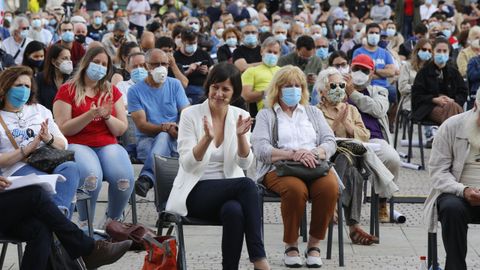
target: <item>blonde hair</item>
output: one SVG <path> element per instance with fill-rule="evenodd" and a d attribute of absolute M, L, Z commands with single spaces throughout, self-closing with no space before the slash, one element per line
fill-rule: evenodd
<path fill-rule="evenodd" d="M 306 76 L 300 68 L 290 65 L 286 65 L 276 72 L 269 85 L 267 89 L 267 94 L 266 98 L 265 107 L 272 108 L 275 104 L 279 102 L 279 97 L 281 89 L 284 86 L 293 83 L 297 83 L 301 85 L 302 91 L 302 95 L 301 99 L 299 103 L 303 105 L 308 105 L 309 97 L 309 92 L 307 86 Z"/>
<path fill-rule="evenodd" d="M 74 74 L 70 80 L 71 86 L 69 90 L 70 92 L 75 94 L 75 105 L 79 106 L 85 103 L 85 98 L 86 94 L 85 87 L 85 81 L 86 71 L 89 65 L 97 55 L 102 53 L 106 54 L 108 60 L 107 69 L 107 73 L 102 79 L 98 81 L 95 88 L 102 94 L 98 100 L 102 102 L 113 96 L 112 91 L 112 86 L 109 81 L 112 75 L 113 71 L 112 61 L 105 48 L 101 47 L 95 47 L 88 50 L 82 59 L 79 65 L 77 70 Z"/>
<path fill-rule="evenodd" d="M 471 28 L 470 29 L 468 35 L 468 40 L 472 40 L 473 36 L 479 33 L 480 33 L 480 26 L 476 26 L 478 25 L 474 26 Z"/>

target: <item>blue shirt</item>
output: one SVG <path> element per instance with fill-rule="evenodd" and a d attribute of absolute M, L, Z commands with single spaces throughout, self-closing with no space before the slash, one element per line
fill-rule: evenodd
<path fill-rule="evenodd" d="M 143 81 L 137 83 L 129 88 L 128 95 L 128 111 L 131 113 L 142 110 L 145 111 L 147 122 L 158 125 L 167 122 L 178 122 L 179 118 L 179 111 L 190 104 L 181 83 L 176 79 L 167 77 L 161 88 L 155 88 L 150 86 Z M 149 136 L 136 129 L 137 140 Z"/>
<path fill-rule="evenodd" d="M 384 69 L 386 65 L 393 64 L 394 64 L 393 59 L 390 53 L 386 50 L 382 48 L 378 47 L 377 48 L 374 53 L 368 50 L 363 47 L 360 47 L 354 51 L 352 59 L 354 59 L 357 55 L 364 54 L 365 54 L 371 57 L 375 64 L 375 69 Z M 387 78 L 381 78 L 379 79 L 373 79 L 371 83 L 371 85 L 376 85 L 384 87 L 390 86 L 387 80 Z"/>

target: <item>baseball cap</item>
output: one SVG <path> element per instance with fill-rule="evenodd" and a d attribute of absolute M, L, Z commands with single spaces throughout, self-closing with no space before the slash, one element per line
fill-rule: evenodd
<path fill-rule="evenodd" d="M 352 61 L 352 67 L 355 66 L 361 66 L 369 69 L 372 70 L 374 69 L 374 63 L 373 61 L 368 55 L 364 54 L 359 54 L 361 55 L 357 55 Z"/>

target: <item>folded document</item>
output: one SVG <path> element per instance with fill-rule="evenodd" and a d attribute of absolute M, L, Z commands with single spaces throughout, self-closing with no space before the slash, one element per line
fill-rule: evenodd
<path fill-rule="evenodd" d="M 10 186 L 4 190 L 7 191 L 13 190 L 32 185 L 39 185 L 46 190 L 49 194 L 56 194 L 55 188 L 57 181 L 62 182 L 66 181 L 66 178 L 63 176 L 58 174 L 38 175 L 34 174 L 30 174 L 25 176 L 13 176 L 6 178 L 13 183 Z"/>

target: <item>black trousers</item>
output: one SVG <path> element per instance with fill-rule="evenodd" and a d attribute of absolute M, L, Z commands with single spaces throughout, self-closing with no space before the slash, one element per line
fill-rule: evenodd
<path fill-rule="evenodd" d="M 264 246 L 261 236 L 261 221 L 259 201 L 259 196 L 256 185 L 251 179 L 245 177 L 243 178 L 199 181 L 190 193 L 187 199 L 188 216 L 198 218 L 214 221 L 219 221 L 223 224 L 222 245 L 222 261 L 223 269 L 234 270 L 238 269 L 244 237 L 245 236 L 248 253 L 252 262 L 266 257 Z"/>
<path fill-rule="evenodd" d="M 51 196 L 38 186 L 31 186 L 3 193 L 0 193 L 0 235 L 19 239 L 27 242 L 20 270 L 28 270 L 32 269 L 41 270 L 46 268 L 51 249 L 52 237 L 52 232 L 55 233 L 71 258 L 76 258 L 92 253 L 94 246 L 94 240 L 83 233 L 77 226 L 64 216 L 51 199 Z"/>
<path fill-rule="evenodd" d="M 444 245 L 446 252 L 446 259 L 445 270 L 466 270 L 467 268 L 465 261 L 467 252 L 467 239 L 468 223 L 480 223 L 480 206 L 471 206 L 465 199 L 452 194 L 443 193 L 437 200 L 439 217 L 442 227 L 442 236 Z"/>

